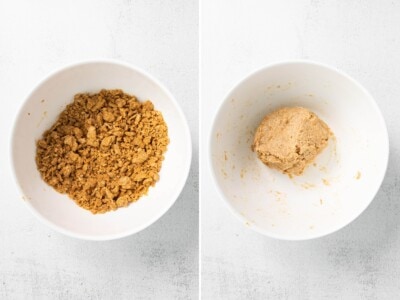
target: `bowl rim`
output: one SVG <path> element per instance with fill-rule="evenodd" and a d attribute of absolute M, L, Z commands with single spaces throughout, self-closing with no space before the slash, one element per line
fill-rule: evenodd
<path fill-rule="evenodd" d="M 18 122 L 22 116 L 23 109 L 33 94 L 49 80 L 55 76 L 71 69 L 87 65 L 104 64 L 116 65 L 134 70 L 154 83 L 170 98 L 173 105 L 181 118 L 183 122 L 184 138 L 186 142 L 188 158 L 183 168 L 181 178 L 172 197 L 173 201 L 167 206 L 152 218 L 140 226 L 114 234 L 99 235 L 99 236 L 76 233 L 54 223 L 50 221 L 39 213 L 29 200 L 23 201 L 28 209 L 41 223 L 46 225 L 52 229 L 67 236 L 83 240 L 96 241 L 101 241 L 114 240 L 130 236 L 143 230 L 150 226 L 162 217 L 174 204 L 180 195 L 185 185 L 189 175 L 192 161 L 192 140 L 190 131 L 187 120 L 178 102 L 169 90 L 157 78 L 140 68 L 124 61 L 106 58 L 99 58 L 95 59 L 81 60 L 73 63 L 65 64 L 50 72 L 37 83 L 33 87 L 24 99 L 18 109 L 13 122 L 11 132 L 9 147 L 10 163 L 12 172 L 13 180 L 20 194 L 26 196 L 18 179 L 18 175 L 14 166 L 16 158 L 14 154 L 15 133 Z"/>
<path fill-rule="evenodd" d="M 207 152 L 208 150 L 208 165 L 214 185 L 219 195 L 232 214 L 243 224 L 249 221 L 238 212 L 230 202 L 218 183 L 217 178 L 216 171 L 214 167 L 212 153 L 212 147 L 216 123 L 216 121 L 222 112 L 222 108 L 231 96 L 238 88 L 252 77 L 268 69 L 281 66 L 294 65 L 300 65 L 304 64 L 321 68 L 334 72 L 345 78 L 362 91 L 367 97 L 370 104 L 374 109 L 378 118 L 383 126 L 384 144 L 385 153 L 384 154 L 384 168 L 381 174 L 378 174 L 376 187 L 373 193 L 371 193 L 370 200 L 366 202 L 365 206 L 355 215 L 355 217 L 335 228 L 325 232 L 308 236 L 302 236 L 298 237 L 294 236 L 271 233 L 264 230 L 255 225 L 245 227 L 249 228 L 265 236 L 279 240 L 292 241 L 303 241 L 317 239 L 334 233 L 346 227 L 360 216 L 368 207 L 374 199 L 380 189 L 386 174 L 388 165 L 390 148 L 389 145 L 389 136 L 386 123 L 382 114 L 374 98 L 366 88 L 348 74 L 332 66 L 316 61 L 305 59 L 298 59 L 294 60 L 286 60 L 270 63 L 256 69 L 248 73 L 235 84 L 231 88 L 220 103 L 214 115 L 210 133 L 209 134 Z"/>

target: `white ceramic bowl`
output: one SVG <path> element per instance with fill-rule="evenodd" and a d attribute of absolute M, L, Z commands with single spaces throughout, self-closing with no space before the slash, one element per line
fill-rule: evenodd
<path fill-rule="evenodd" d="M 304 240 L 323 236 L 333 232 L 347 225 L 363 212 L 373 199 L 382 183 L 387 168 L 389 149 L 387 129 L 383 118 L 373 98 L 361 85 L 347 75 L 333 68 L 320 64 L 304 61 L 280 63 L 268 66 L 250 75 L 240 82 L 226 97 L 215 118 L 210 141 L 210 159 L 212 172 L 220 194 L 232 211 L 244 224 L 265 235 L 276 238 L 290 240 Z M 329 125 L 336 137 L 317 158 L 314 165 L 309 166 L 303 175 L 292 179 L 263 165 L 251 149 L 254 132 L 265 115 L 283 106 L 302 106 L 314 112 Z"/>
<path fill-rule="evenodd" d="M 176 101 L 169 91 L 159 82 L 147 73 L 137 68 L 121 62 L 106 60 L 79 63 L 65 67 L 47 77 L 33 90 L 24 103 L 17 116 L 12 137 L 11 150 L 12 161 L 16 180 L 27 205 L 34 214 L 42 221 L 54 229 L 70 236 L 91 240 L 106 240 L 120 238 L 137 232 L 149 226 L 163 215 L 173 204 L 179 195 L 187 178 L 191 161 L 191 142 L 190 133 L 184 116 Z M 97 92 L 101 89 L 116 89 L 121 89 L 128 93 L 136 96 L 140 100 L 150 99 L 154 104 L 156 109 L 161 111 L 168 127 L 170 142 L 163 162 L 159 180 L 154 187 L 150 188 L 148 194 L 126 208 L 121 208 L 115 211 L 96 215 L 78 206 L 67 196 L 57 192 L 42 180 L 36 166 L 35 160 L 36 146 L 35 142 L 42 136 L 43 132 L 51 126 L 68 103 L 72 101 L 75 94 L 83 92 Z"/>

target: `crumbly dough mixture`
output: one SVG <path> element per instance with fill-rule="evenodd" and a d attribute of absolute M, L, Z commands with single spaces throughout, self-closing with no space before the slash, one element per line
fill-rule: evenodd
<path fill-rule="evenodd" d="M 252 148 L 257 154 L 260 160 L 269 167 L 279 170 L 291 177 L 294 175 L 301 175 L 307 166 L 314 161 L 317 155 L 323 151 L 327 145 L 329 139 L 332 134 L 329 128 L 317 115 L 302 107 L 285 107 L 269 114 L 265 117 L 257 129 L 254 138 Z"/>
<path fill-rule="evenodd" d="M 166 149 L 169 142 L 167 126 L 161 113 L 155 110 L 151 101 L 140 102 L 133 96 L 127 94 L 120 90 L 102 90 L 95 94 L 84 93 L 75 95 L 73 103 L 69 104 L 52 127 L 44 133 L 42 139 L 37 141 L 36 163 L 43 179 L 59 192 L 68 194 L 78 205 L 94 213 L 102 213 L 126 206 L 146 194 L 150 186 L 154 186 L 159 177 L 159 173 Z"/>

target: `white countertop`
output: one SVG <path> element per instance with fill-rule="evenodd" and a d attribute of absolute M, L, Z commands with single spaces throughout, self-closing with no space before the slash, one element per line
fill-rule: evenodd
<path fill-rule="evenodd" d="M 28 1 L 0 1 L 0 84 L 1 88 L 0 133 L 3 141 L 0 148 L 0 184 L 1 198 L 0 221 L 0 299 L 147 299 L 151 296 L 155 299 L 197 299 L 198 291 L 198 111 L 198 1 L 177 0 L 171 1 L 55 1 L 46 0 Z M 171 210 L 151 227 L 133 236 L 121 240 L 106 242 L 87 242 L 66 237 L 46 227 L 36 220 L 25 207 L 10 175 L 9 150 L 10 131 L 17 111 L 30 90 L 48 73 L 67 64 L 82 60 L 102 57 L 118 59 L 131 63 L 144 69 L 162 81 L 175 96 L 185 112 L 191 129 L 194 151 L 191 173 L 183 192 Z"/>
<path fill-rule="evenodd" d="M 208 157 L 201 155 L 201 194 L 202 198 L 201 209 L 202 295 L 205 299 L 396 299 L 400 294 L 400 128 L 399 124 L 400 108 L 400 1 L 320 1 L 294 0 L 276 1 L 202 0 L 202 23 L 201 67 L 202 76 L 201 101 L 202 126 L 201 131 L 201 153 L 206 154 L 211 124 L 217 108 L 228 91 L 240 80 L 250 72 L 272 62 L 291 59 L 310 59 L 333 65 L 352 76 L 367 88 L 375 98 L 386 120 L 390 138 L 390 158 L 388 171 L 381 189 L 368 209 L 353 223 L 336 233 L 321 239 L 302 242 L 286 242 L 270 239 L 252 231 L 241 224 L 229 211 L 217 193 L 208 168 Z"/>

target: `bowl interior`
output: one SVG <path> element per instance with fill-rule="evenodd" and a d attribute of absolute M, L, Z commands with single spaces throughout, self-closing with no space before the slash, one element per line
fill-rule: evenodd
<path fill-rule="evenodd" d="M 141 71 L 122 64 L 110 62 L 92 62 L 77 65 L 64 69 L 52 75 L 41 83 L 30 95 L 21 109 L 15 124 L 12 145 L 12 152 L 14 169 L 17 181 L 23 192 L 24 198 L 37 216 L 48 224 L 65 233 L 73 236 L 90 239 L 109 239 L 124 236 L 138 231 L 148 226 L 164 214 L 177 198 L 185 182 L 189 169 L 191 157 L 191 147 L 189 131 L 185 119 L 176 102 L 168 91 L 152 78 Z M 148 194 L 126 208 L 122 208 L 109 213 L 95 215 L 79 207 L 68 197 L 57 192 L 42 180 L 36 166 L 35 160 L 36 146 L 35 142 L 42 136 L 43 132 L 51 126 L 68 103 L 72 101 L 75 94 L 83 92 L 97 92 L 101 89 L 115 89 L 117 88 L 136 96 L 140 101 L 151 100 L 157 110 L 161 111 L 167 124 L 170 141 L 160 173 L 160 179 L 155 186 L 150 189 Z"/>
<path fill-rule="evenodd" d="M 388 158 L 388 138 L 385 123 L 373 99 L 360 85 L 346 75 L 324 66 L 311 63 L 300 62 L 274 65 L 259 71 L 242 81 L 228 96 L 218 112 L 213 127 L 210 147 L 211 165 L 218 188 L 233 211 L 246 225 L 262 233 L 272 237 L 295 240 L 312 238 L 324 235 L 343 227 L 357 217 L 370 203 L 378 190 L 385 174 Z M 327 147 L 317 158 L 314 164 L 308 167 L 303 175 L 292 179 L 263 165 L 251 149 L 254 132 L 266 114 L 284 106 L 302 106 L 314 112 L 327 123 L 335 135 Z"/>

